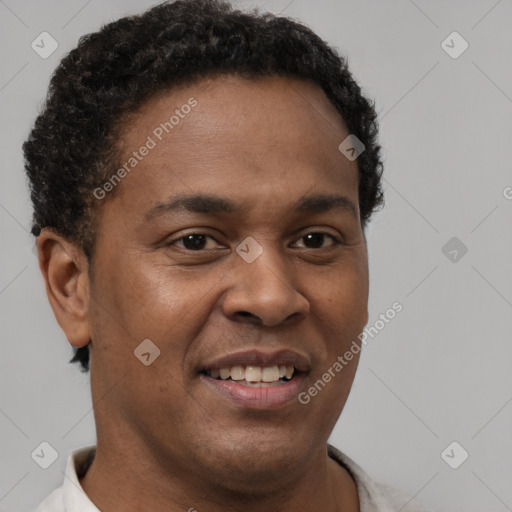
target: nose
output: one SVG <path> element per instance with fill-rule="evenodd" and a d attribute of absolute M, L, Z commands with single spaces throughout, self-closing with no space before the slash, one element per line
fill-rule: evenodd
<path fill-rule="evenodd" d="M 310 307 L 308 300 L 296 289 L 296 282 L 291 268 L 276 252 L 266 248 L 260 256 L 250 264 L 241 258 L 232 268 L 231 286 L 224 299 L 222 306 L 224 314 L 233 321 L 257 324 L 270 327 L 277 326 L 285 322 L 302 319 L 308 315 Z"/>

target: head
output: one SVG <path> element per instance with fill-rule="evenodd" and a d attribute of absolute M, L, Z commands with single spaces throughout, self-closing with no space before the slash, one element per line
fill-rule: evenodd
<path fill-rule="evenodd" d="M 294 352 L 305 390 L 318 380 L 352 344 L 367 323 L 368 265 L 365 229 L 374 211 L 382 205 L 381 172 L 375 110 L 351 76 L 345 59 L 302 24 L 269 14 L 241 13 L 225 3 L 206 0 L 180 0 L 155 7 L 141 15 L 120 19 L 87 36 L 62 61 L 51 79 L 47 101 L 23 147 L 34 209 L 32 233 L 38 237 L 39 260 L 52 308 L 84 371 L 90 369 L 93 392 L 104 397 L 95 406 L 98 431 L 108 437 L 107 415 L 127 435 L 136 434 L 164 460 L 181 461 L 183 471 L 201 468 L 234 478 L 251 471 L 260 476 L 289 468 L 290 456 L 301 460 L 328 437 L 346 401 L 357 366 L 358 355 L 305 406 L 297 400 L 267 408 L 245 407 L 222 395 L 207 381 L 219 358 L 246 350 Z M 364 151 L 353 161 L 337 148 L 350 134 L 364 143 Z M 283 448 L 281 456 L 275 454 L 276 443 Z M 218 463 L 230 460 L 219 473 Z"/>

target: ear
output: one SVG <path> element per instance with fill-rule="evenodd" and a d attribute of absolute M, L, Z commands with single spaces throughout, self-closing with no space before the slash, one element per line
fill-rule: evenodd
<path fill-rule="evenodd" d="M 81 249 L 74 243 L 45 227 L 37 239 L 39 266 L 44 278 L 48 298 L 58 323 L 64 332 L 69 342 L 77 348 L 87 345 L 90 340 L 90 334 L 88 316 L 89 293 L 90 289 L 87 258 Z"/>

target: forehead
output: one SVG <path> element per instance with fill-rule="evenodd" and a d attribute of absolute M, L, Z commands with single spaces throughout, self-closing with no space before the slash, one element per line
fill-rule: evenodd
<path fill-rule="evenodd" d="M 196 194 L 220 195 L 233 198 L 233 202 L 265 206 L 273 212 L 281 205 L 294 204 L 308 193 L 314 194 L 341 193 L 351 195 L 357 204 L 357 164 L 348 160 L 337 148 L 349 134 L 341 117 L 318 85 L 296 79 L 280 77 L 266 77 L 255 80 L 225 75 L 160 93 L 145 104 L 129 118 L 121 133 L 118 145 L 122 165 L 136 158 L 137 162 L 119 185 L 115 200 L 133 208 L 151 208 L 169 202 L 169 197 Z M 137 149 L 151 146 L 142 158 Z"/>

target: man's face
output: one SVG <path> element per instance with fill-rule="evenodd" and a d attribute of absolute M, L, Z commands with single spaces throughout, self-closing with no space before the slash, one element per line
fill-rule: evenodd
<path fill-rule="evenodd" d="M 233 481 L 282 475 L 324 447 L 348 396 L 359 357 L 355 356 L 307 405 L 298 401 L 298 393 L 306 391 L 348 350 L 367 322 L 368 276 L 366 245 L 359 219 L 357 166 L 340 153 L 337 146 L 349 135 L 338 113 L 317 86 L 301 81 L 275 77 L 257 81 L 225 76 L 157 96 L 145 104 L 124 130 L 119 143 L 124 164 L 137 150 L 140 158 L 104 205 L 99 218 L 88 321 L 91 333 L 91 374 L 99 439 L 123 439 L 132 446 L 138 442 L 161 464 L 171 464 L 174 471 Z M 236 367 L 229 375 L 259 381 L 259 368 L 287 365 L 300 369 L 291 380 L 247 386 L 239 380 L 213 378 L 223 368 Z M 233 202 L 233 211 L 208 200 L 171 209 L 170 205 L 178 196 L 212 195 Z M 159 357 L 146 366 L 133 352 L 147 338 L 161 351 Z M 311 201 L 296 209 L 305 198 L 322 195 L 343 197 L 330 209 L 312 207 L 324 204 Z M 172 116 L 180 108 L 179 122 L 168 132 L 156 129 Z M 138 150 L 150 136 L 155 144 L 143 158 Z M 262 371 L 266 381 L 275 379 L 275 368 Z M 194 107 L 181 109 L 192 97 L 198 102 Z"/>

